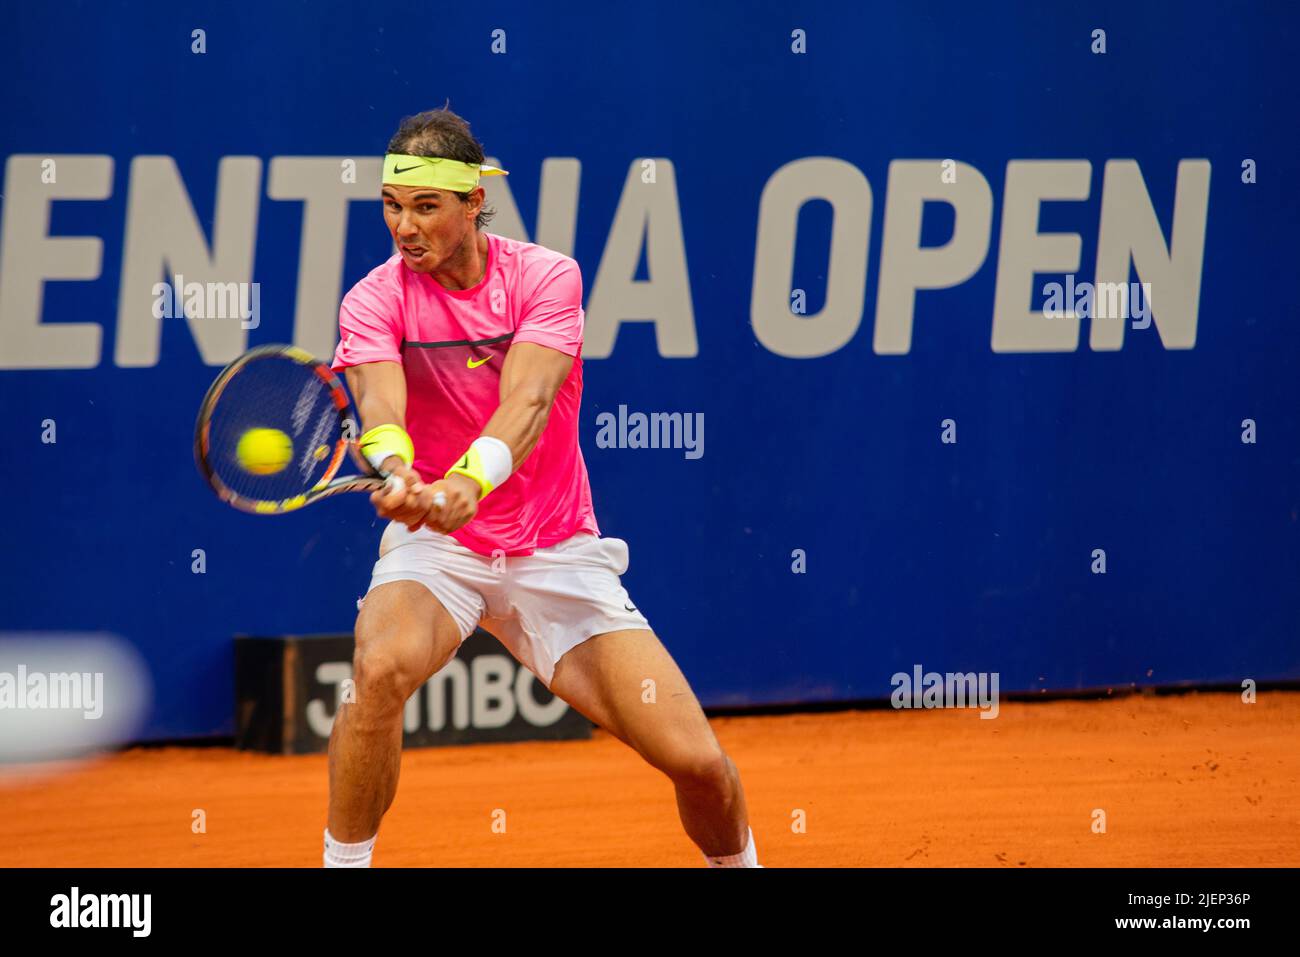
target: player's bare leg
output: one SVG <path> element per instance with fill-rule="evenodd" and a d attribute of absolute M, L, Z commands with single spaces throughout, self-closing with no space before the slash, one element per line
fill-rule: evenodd
<path fill-rule="evenodd" d="M 679 813 L 685 830 L 705 855 L 712 857 L 738 855 L 746 848 L 749 834 L 747 808 L 737 769 L 722 749 L 686 679 L 662 643 L 650 630 L 623 630 L 593 637 L 567 652 L 558 663 L 551 684 L 552 691 L 584 715 L 635 749 L 654 767 L 664 772 L 675 785 Z M 654 704 L 643 700 L 645 679 L 654 680 Z"/>
<path fill-rule="evenodd" d="M 327 830 L 336 841 L 350 844 L 375 837 L 381 820 L 395 797 L 398 782 L 402 739 L 402 712 L 407 699 L 454 655 L 460 643 L 460 633 L 450 615 L 423 585 L 406 580 L 381 585 L 368 592 L 357 620 L 354 662 L 355 701 L 341 706 L 335 720 L 329 746 L 330 795 Z"/>

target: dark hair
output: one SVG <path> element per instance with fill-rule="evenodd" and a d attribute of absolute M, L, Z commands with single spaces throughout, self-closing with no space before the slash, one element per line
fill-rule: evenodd
<path fill-rule="evenodd" d="M 467 163 L 482 164 L 485 160 L 482 144 L 471 133 L 469 123 L 448 108 L 449 102 L 444 107 L 404 118 L 388 143 L 387 152 L 405 155 L 443 157 Z M 497 211 L 484 201 L 476 217 L 475 223 L 476 229 L 484 229 Z M 471 193 L 456 193 L 466 203 Z"/>

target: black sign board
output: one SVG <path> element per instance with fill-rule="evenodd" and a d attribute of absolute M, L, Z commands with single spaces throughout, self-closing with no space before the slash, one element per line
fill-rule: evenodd
<path fill-rule="evenodd" d="M 463 643 L 456 656 L 408 700 L 404 714 L 404 747 L 532 740 L 582 739 L 591 737 L 591 722 L 556 698 L 489 633 L 478 630 Z M 353 635 L 347 634 L 264 637 L 238 636 L 235 640 L 236 709 L 236 744 L 237 748 L 287 754 L 325 752 L 337 707 L 352 695 Z"/>

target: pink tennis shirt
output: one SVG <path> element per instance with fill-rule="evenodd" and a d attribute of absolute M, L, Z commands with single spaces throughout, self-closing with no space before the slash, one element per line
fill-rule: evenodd
<path fill-rule="evenodd" d="M 397 254 L 371 272 L 348 292 L 340 307 L 340 340 L 332 364 L 335 370 L 380 360 L 401 363 L 407 384 L 406 426 L 415 448 L 414 467 L 427 482 L 440 480 L 482 431 L 500 403 L 500 373 L 506 354 L 512 343 L 533 342 L 575 357 L 572 369 L 557 394 L 546 427 L 535 448 L 509 478 L 480 502 L 476 517 L 451 536 L 479 554 L 526 555 L 562 541 L 579 532 L 598 534 L 587 472 L 577 439 L 582 383 L 581 350 L 584 318 L 581 274 L 575 260 L 537 245 L 489 234 L 486 272 L 480 283 L 466 290 L 448 290 L 430 276 L 410 271 Z"/>

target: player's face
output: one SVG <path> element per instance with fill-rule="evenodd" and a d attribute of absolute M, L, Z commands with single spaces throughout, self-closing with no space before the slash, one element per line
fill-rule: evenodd
<path fill-rule="evenodd" d="M 406 265 L 415 272 L 429 273 L 439 269 L 462 249 L 467 236 L 471 233 L 477 211 L 482 199 L 482 188 L 477 188 L 471 202 L 464 202 L 455 193 L 426 187 L 412 187 L 385 185 L 382 192 L 385 220 Z"/>

